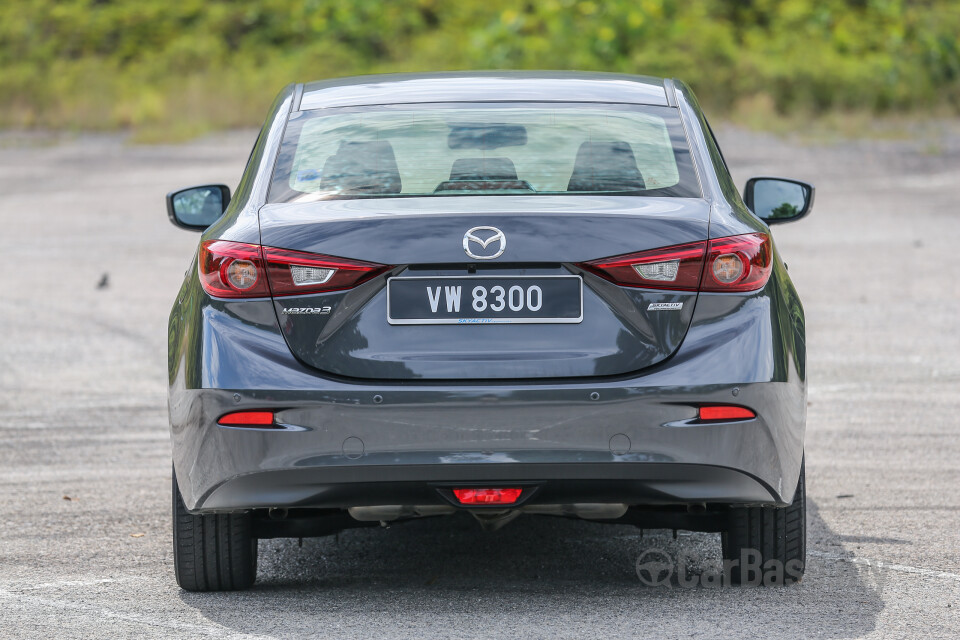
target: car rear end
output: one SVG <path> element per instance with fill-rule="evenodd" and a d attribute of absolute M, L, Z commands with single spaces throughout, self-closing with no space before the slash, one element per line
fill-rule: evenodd
<path fill-rule="evenodd" d="M 171 422 L 179 493 L 185 514 L 258 513 L 257 536 L 318 535 L 347 526 L 470 510 L 486 527 L 498 526 L 522 513 L 572 516 L 650 526 L 722 530 L 731 505 L 790 505 L 798 483 L 805 412 L 802 311 L 765 225 L 748 215 L 724 215 L 721 237 L 712 232 L 712 214 L 732 210 L 707 174 L 701 130 L 666 88 L 647 104 L 533 100 L 324 105 L 321 93 L 278 113 L 275 158 L 253 220 L 249 207 L 206 232 L 171 318 Z"/>

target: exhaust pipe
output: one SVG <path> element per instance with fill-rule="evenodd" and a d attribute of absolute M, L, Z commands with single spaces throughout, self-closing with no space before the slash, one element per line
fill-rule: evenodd
<path fill-rule="evenodd" d="M 387 522 L 405 518 L 449 515 L 456 512 L 456 507 L 445 505 L 383 505 L 381 506 L 370 506 L 352 507 L 347 510 L 351 517 L 359 521 L 374 521 Z"/>
<path fill-rule="evenodd" d="M 617 503 L 578 503 L 566 505 L 532 505 L 521 507 L 519 511 L 530 514 L 561 516 L 572 516 L 590 520 L 598 520 L 617 519 L 625 515 L 628 509 L 627 504 Z"/>

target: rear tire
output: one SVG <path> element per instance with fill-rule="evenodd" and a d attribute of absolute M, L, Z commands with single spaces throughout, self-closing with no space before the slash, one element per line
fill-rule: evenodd
<path fill-rule="evenodd" d="M 257 540 L 254 536 L 252 518 L 249 513 L 196 515 L 191 514 L 186 510 L 174 472 L 172 481 L 174 564 L 177 583 L 183 589 L 190 591 L 216 591 L 248 589 L 255 581 L 257 560 Z"/>
<path fill-rule="evenodd" d="M 805 491 L 805 466 L 802 461 L 797 488 L 792 503 L 786 507 L 752 507 L 731 509 L 729 529 L 722 534 L 723 559 L 730 567 L 729 574 L 731 584 L 772 585 L 784 585 L 801 580 L 805 569 L 806 536 Z"/>

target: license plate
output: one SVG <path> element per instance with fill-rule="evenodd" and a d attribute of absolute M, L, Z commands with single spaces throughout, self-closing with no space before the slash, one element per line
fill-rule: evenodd
<path fill-rule="evenodd" d="M 394 325 L 439 324 L 578 323 L 582 321 L 582 279 L 578 276 L 467 277 L 454 276 L 440 277 L 391 277 L 387 283 L 387 321 Z"/>

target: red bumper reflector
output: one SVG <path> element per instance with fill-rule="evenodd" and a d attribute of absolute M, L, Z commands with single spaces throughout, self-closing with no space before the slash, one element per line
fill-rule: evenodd
<path fill-rule="evenodd" d="M 516 503 L 522 492 L 522 488 L 465 488 L 463 489 L 453 489 L 454 495 L 461 504 L 478 505 L 504 505 Z"/>
<path fill-rule="evenodd" d="M 223 416 L 218 420 L 218 424 L 225 426 L 271 426 L 274 422 L 274 413 L 267 411 L 242 411 L 227 414 Z"/>
<path fill-rule="evenodd" d="M 743 407 L 731 406 L 705 406 L 699 408 L 699 419 L 705 421 L 717 421 L 742 420 L 755 418 L 756 414 L 752 411 Z"/>

